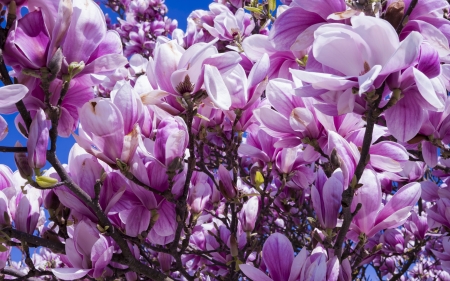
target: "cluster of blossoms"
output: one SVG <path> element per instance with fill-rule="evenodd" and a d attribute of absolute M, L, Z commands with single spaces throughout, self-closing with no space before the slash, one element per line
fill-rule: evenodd
<path fill-rule="evenodd" d="M 127 58 L 133 54 L 140 54 L 145 57 L 151 57 L 156 44 L 156 40 L 158 36 L 166 36 L 172 33 L 177 26 L 177 21 L 170 19 L 166 16 L 168 9 L 163 0 L 109 0 L 105 4 L 121 16 L 117 18 L 118 23 L 113 24 L 111 18 L 107 17 L 108 29 L 115 30 L 120 34 L 124 48 L 124 54 Z"/>
<path fill-rule="evenodd" d="M 0 147 L 0 151 L 14 153 L 17 171 L 0 164 L 0 271 L 7 279 L 180 280 L 330 281 L 369 280 L 369 270 L 381 280 L 450 280 L 450 97 L 450 23 L 447 18 L 450 5 L 444 0 L 398 0 L 378 1 L 308 0 L 285 1 L 278 8 L 273 0 L 264 2 L 236 0 L 212 2 L 208 11 L 198 10 L 190 14 L 186 32 L 164 17 L 167 8 L 159 0 L 108 2 L 127 18 L 111 31 L 101 9 L 93 0 L 36 0 L 4 1 L 6 24 L 0 33 L 0 75 L 5 86 L 0 88 L 0 115 L 19 112 L 14 125 L 27 140 L 26 146 Z M 58 160 L 57 138 L 71 136 L 76 140 L 64 165 Z M 8 123 L 0 116 L 0 141 L 7 135 Z M 10 257 L 14 248 L 24 253 L 21 260 Z M 18 10 L 22 5 L 29 9 L 24 16 Z"/>

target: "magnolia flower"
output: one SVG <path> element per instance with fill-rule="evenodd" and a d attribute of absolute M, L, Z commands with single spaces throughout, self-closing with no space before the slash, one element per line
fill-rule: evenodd
<path fill-rule="evenodd" d="M 327 179 L 322 169 L 319 169 L 317 173 L 317 177 L 315 185 L 312 186 L 311 191 L 311 198 L 314 209 L 320 223 L 324 229 L 331 229 L 336 227 L 339 210 L 341 206 L 342 193 L 344 189 L 342 172 L 339 168 L 333 173 L 331 177 Z"/>
<path fill-rule="evenodd" d="M 363 174 L 360 181 L 362 185 L 356 193 L 351 206 L 353 212 L 359 202 L 363 205 L 352 221 L 351 229 L 356 233 L 365 233 L 367 237 L 371 237 L 380 231 L 380 230 L 394 228 L 404 223 L 410 215 L 411 209 L 417 202 L 421 194 L 421 187 L 419 183 L 408 183 L 397 191 L 384 206 L 381 204 L 382 196 L 380 182 L 373 170 L 366 169 Z"/>
<path fill-rule="evenodd" d="M 319 246 L 309 254 L 304 247 L 294 259 L 293 255 L 294 253 L 292 245 L 287 237 L 279 233 L 274 233 L 268 238 L 264 244 L 262 252 L 263 259 L 268 271 L 270 278 L 262 271 L 248 264 L 241 264 L 239 267 L 244 274 L 252 280 L 271 281 L 294 281 L 298 280 L 303 281 L 309 280 L 320 281 L 324 280 L 335 281 L 338 279 L 340 269 L 338 259 L 335 257 L 327 261 L 327 255 L 325 249 Z"/>
<path fill-rule="evenodd" d="M 92 222 L 86 220 L 82 220 L 74 227 L 73 236 L 65 240 L 66 259 L 68 267 L 52 269 L 53 274 L 57 277 L 63 280 L 70 280 L 82 278 L 88 274 L 94 278 L 99 278 L 104 276 L 108 271 L 107 265 L 110 263 L 114 250 L 114 246 L 112 246 L 107 238 L 100 234 L 95 226 Z"/>

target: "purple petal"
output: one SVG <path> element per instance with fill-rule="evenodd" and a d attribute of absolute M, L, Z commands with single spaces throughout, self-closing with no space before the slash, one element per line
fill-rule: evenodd
<path fill-rule="evenodd" d="M 155 230 L 156 233 L 162 236 L 168 236 L 174 234 L 177 225 L 176 221 L 176 217 L 175 208 L 174 204 L 167 201 L 164 201 L 160 206 L 158 211 L 159 215 L 159 217 L 152 230 Z"/>
<path fill-rule="evenodd" d="M 52 59 L 56 51 L 60 46 L 66 35 L 68 29 L 70 25 L 72 17 L 73 9 L 72 1 L 68 0 L 59 1 L 58 12 L 57 16 L 55 20 L 56 24 L 52 32 L 52 39 L 50 43 L 47 60 L 47 65 Z"/>
<path fill-rule="evenodd" d="M 418 65 L 417 64 L 417 69 L 427 76 L 427 77 L 431 79 L 439 75 L 441 71 L 440 65 L 440 61 L 438 52 L 431 46 L 429 44 L 423 43 L 422 43 L 420 47 L 420 53 Z"/>
<path fill-rule="evenodd" d="M 107 72 L 115 70 L 127 64 L 128 62 L 126 58 L 123 55 L 119 54 L 108 54 L 103 56 L 102 56 L 92 61 L 88 64 L 86 66 L 83 70 L 79 75 L 88 74 L 98 74 L 103 72 Z"/>
<path fill-rule="evenodd" d="M 335 0 L 327 0 L 319 2 L 315 1 L 302 1 L 296 0 L 298 1 L 292 1 L 294 2 L 303 9 L 313 13 L 318 13 L 316 14 L 320 15 L 325 21 L 329 15 L 333 13 L 345 11 L 346 9 L 345 3 L 343 1 Z"/>
<path fill-rule="evenodd" d="M 42 13 L 40 11 L 36 11 L 26 14 L 23 18 L 18 21 L 18 25 L 14 32 L 13 37 L 9 38 L 8 43 L 6 42 L 5 59 L 8 64 L 13 61 L 17 60 L 22 67 L 33 68 L 35 69 L 46 65 L 46 51 L 49 41 L 49 36 L 46 29 Z"/>
<path fill-rule="evenodd" d="M 112 30 L 108 30 L 105 35 L 104 40 L 101 41 L 97 48 L 91 55 L 88 62 L 85 64 L 89 64 L 96 59 L 107 55 L 114 54 L 122 55 L 123 50 L 122 49 L 122 43 L 119 35 L 116 31 Z M 144 68 L 142 72 L 146 72 Z M 131 64 L 131 60 L 130 58 L 130 62 Z"/>
<path fill-rule="evenodd" d="M 265 130 L 268 134 L 274 137 L 284 137 L 290 135 L 293 131 L 289 124 L 289 122 L 287 118 L 283 116 L 278 112 L 266 107 L 261 107 L 261 108 L 254 110 L 254 116 L 262 125 L 269 130 Z"/>
<path fill-rule="evenodd" d="M 422 181 L 424 182 L 420 182 L 422 191 L 421 192 L 422 199 L 429 202 L 433 202 L 439 200 L 439 197 L 438 192 L 439 188 L 434 182 L 430 181 Z"/>
<path fill-rule="evenodd" d="M 438 162 L 438 148 L 434 146 L 431 142 L 425 141 L 423 141 L 422 144 L 422 154 L 426 164 L 430 166 L 432 168 L 436 166 Z"/>
<path fill-rule="evenodd" d="M 291 268 L 294 258 L 294 253 L 292 245 L 290 241 L 287 237 L 282 234 L 278 233 L 274 233 L 268 238 L 264 244 L 263 249 L 263 256 L 264 262 L 268 269 L 270 275 L 274 281 L 281 281 L 288 280 L 290 274 Z"/>
<path fill-rule="evenodd" d="M 111 99 L 114 104 L 121 111 L 124 121 L 124 132 L 127 134 L 132 131 L 133 127 L 138 121 L 142 114 L 143 108 L 142 102 L 137 94 L 131 85 L 126 81 L 121 88 L 116 91 L 111 92 Z"/>
<path fill-rule="evenodd" d="M 249 278 L 254 281 L 274 281 L 274 280 L 270 278 L 264 273 L 260 270 L 252 266 L 246 264 L 243 264 L 239 265 L 240 270 Z"/>
<path fill-rule="evenodd" d="M 411 139 L 418 133 L 422 124 L 424 117 L 424 113 L 422 107 L 413 101 L 412 101 L 405 96 L 405 97 L 398 101 L 396 105 L 392 107 L 385 112 L 386 123 L 390 133 L 400 141 L 403 142 L 409 141 Z"/>
<path fill-rule="evenodd" d="M 292 45 L 295 41 L 298 35 L 302 33 L 306 29 L 310 26 L 314 24 L 319 23 L 325 21 L 318 14 L 309 12 L 299 7 L 292 7 L 280 15 L 275 22 L 270 32 L 269 39 L 277 50 L 285 51 L 283 50 L 289 50 Z"/>
<path fill-rule="evenodd" d="M 380 74 L 381 75 L 389 74 L 394 72 L 405 68 L 413 64 L 417 58 L 419 53 L 420 45 L 423 39 L 419 32 L 412 32 L 408 37 L 401 41 L 399 46 L 386 63 L 383 68 Z M 381 84 L 382 81 L 377 81 Z M 380 85 L 375 85 L 376 88 Z"/>
<path fill-rule="evenodd" d="M 367 233 L 370 231 L 374 224 L 376 216 L 381 206 L 381 187 L 380 182 L 377 177 L 374 171 L 367 169 L 363 172 L 360 182 L 363 186 L 359 188 L 355 196 L 351 208 L 353 212 L 359 202 L 363 205 L 354 218 L 353 221 L 359 228 L 362 232 Z"/>
<path fill-rule="evenodd" d="M 132 237 L 136 237 L 141 233 L 147 229 L 150 222 L 150 211 L 148 210 L 143 206 L 136 206 L 130 212 L 126 221 L 126 234 Z"/>
<path fill-rule="evenodd" d="M 409 217 L 409 213 L 411 209 L 417 202 L 421 195 L 421 185 L 418 183 L 411 183 L 402 187 L 389 201 L 377 216 L 374 227 L 371 231 L 371 234 L 374 234 L 380 230 L 383 229 L 396 227 L 404 223 L 405 220 Z"/>
<path fill-rule="evenodd" d="M 443 110 L 444 106 L 443 102 L 439 99 L 429 78 L 423 73 L 415 68 L 412 68 L 415 82 L 419 91 L 419 92 L 427 103 L 432 106 L 434 110 L 439 111 Z"/>
<path fill-rule="evenodd" d="M 293 109 L 298 105 L 294 103 L 294 99 L 292 93 L 292 82 L 284 79 L 272 79 L 268 84 L 266 90 L 266 95 L 271 105 L 281 114 L 286 117 L 290 115 Z"/>
<path fill-rule="evenodd" d="M 337 220 L 339 211 L 341 205 L 342 193 L 344 189 L 343 182 L 342 173 L 340 172 L 336 173 L 336 171 L 326 182 L 323 187 L 322 196 L 323 194 L 324 218 L 324 227 L 330 229 L 336 227 Z"/>
<path fill-rule="evenodd" d="M 29 165 L 33 168 L 37 168 L 39 169 L 45 166 L 46 162 L 46 154 L 48 146 L 49 134 L 49 128 L 50 126 L 49 121 L 46 120 L 46 116 L 43 109 L 39 109 L 34 118 L 31 124 L 27 143 L 28 159 Z"/>
<path fill-rule="evenodd" d="M 73 12 L 71 25 L 67 31 L 65 40 L 62 49 L 68 63 L 84 61 L 86 63 L 93 52 L 104 38 L 106 33 L 106 24 L 103 12 L 95 2 L 90 0 L 85 0 L 81 1 L 77 1 L 73 2 Z"/>

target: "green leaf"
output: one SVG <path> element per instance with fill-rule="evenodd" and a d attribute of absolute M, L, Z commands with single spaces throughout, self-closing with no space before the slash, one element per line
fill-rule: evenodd
<path fill-rule="evenodd" d="M 268 0 L 268 4 L 270 12 L 275 11 L 276 9 L 276 0 Z"/>
<path fill-rule="evenodd" d="M 262 8 L 259 8 L 246 6 L 243 8 L 251 12 L 254 12 L 260 14 L 262 13 Z"/>

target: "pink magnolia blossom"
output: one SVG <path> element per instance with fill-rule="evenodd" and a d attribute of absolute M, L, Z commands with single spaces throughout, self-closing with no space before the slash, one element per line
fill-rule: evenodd
<path fill-rule="evenodd" d="M 88 274 L 94 278 L 98 278 L 104 276 L 105 273 L 108 274 L 107 266 L 110 262 L 114 251 L 114 246 L 110 245 L 108 239 L 98 232 L 97 228 L 91 222 L 82 220 L 78 223 L 75 228 L 73 233 L 73 237 L 66 240 L 66 263 L 68 267 L 52 269 L 52 272 L 59 278 L 63 280 L 72 280 L 75 278 L 81 278 Z"/>

